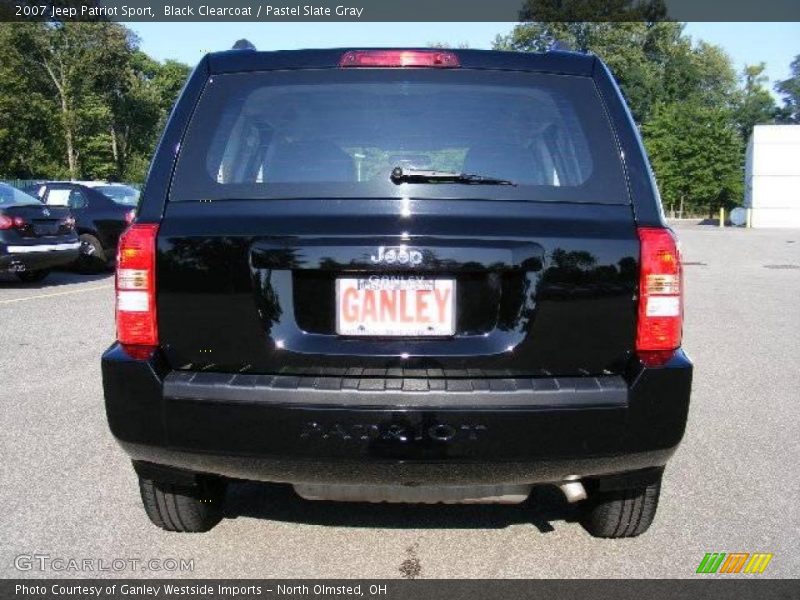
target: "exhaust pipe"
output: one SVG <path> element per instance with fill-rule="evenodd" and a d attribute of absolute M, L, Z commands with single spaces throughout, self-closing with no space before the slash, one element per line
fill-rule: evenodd
<path fill-rule="evenodd" d="M 561 484 L 557 485 L 564 495 L 568 503 L 575 503 L 587 499 L 587 494 L 583 485 L 579 479 L 579 475 L 568 476 Z"/>

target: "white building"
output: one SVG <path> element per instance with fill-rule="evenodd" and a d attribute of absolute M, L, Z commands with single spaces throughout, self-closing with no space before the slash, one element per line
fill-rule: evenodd
<path fill-rule="evenodd" d="M 746 157 L 745 190 L 744 206 L 752 209 L 752 227 L 793 227 L 800 228 L 800 125 L 756 125 L 748 143 Z"/>

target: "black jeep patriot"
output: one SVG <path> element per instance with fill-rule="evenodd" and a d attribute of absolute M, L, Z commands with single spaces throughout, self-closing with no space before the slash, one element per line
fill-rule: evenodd
<path fill-rule="evenodd" d="M 116 306 L 117 340 L 101 358 L 106 408 L 111 431 L 133 461 L 147 515 L 157 525 L 171 531 L 207 531 L 221 519 L 226 480 L 239 479 L 290 483 L 303 498 L 379 502 L 522 502 L 535 485 L 557 485 L 581 510 L 583 526 L 595 537 L 630 537 L 646 531 L 655 516 L 663 468 L 684 434 L 693 367 L 681 348 L 682 288 L 680 257 L 674 235 L 665 224 L 656 187 L 636 128 L 609 70 L 594 56 L 565 52 L 532 54 L 463 50 L 330 50 L 262 52 L 247 49 L 210 54 L 194 70 L 174 109 L 154 158 L 136 221 L 122 237 L 118 251 Z"/>

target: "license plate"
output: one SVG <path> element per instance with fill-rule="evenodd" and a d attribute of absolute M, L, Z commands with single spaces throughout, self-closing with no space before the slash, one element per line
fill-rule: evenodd
<path fill-rule="evenodd" d="M 40 236 L 55 235 L 58 231 L 59 227 L 58 223 L 41 223 L 39 224 L 35 224 L 34 229 L 34 234 Z"/>
<path fill-rule="evenodd" d="M 455 279 L 438 279 L 413 276 L 375 276 L 359 278 L 340 278 L 336 280 L 337 333 L 341 335 L 362 336 L 449 336 L 455 333 Z"/>

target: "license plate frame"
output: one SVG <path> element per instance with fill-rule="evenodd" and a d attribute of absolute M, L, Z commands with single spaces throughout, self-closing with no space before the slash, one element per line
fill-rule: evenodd
<path fill-rule="evenodd" d="M 456 279 L 452 277 L 439 277 L 408 275 L 365 275 L 335 277 L 336 334 L 342 336 L 385 338 L 393 339 L 406 338 L 441 338 L 455 336 L 456 310 Z M 366 297 L 370 292 L 373 296 L 374 311 L 379 320 L 390 313 L 389 308 L 393 303 L 395 315 L 401 319 L 393 322 L 364 322 L 364 316 L 367 312 Z M 355 289 L 361 318 L 354 321 L 344 314 L 343 294 L 350 289 Z M 418 296 L 428 298 L 423 304 L 437 317 L 436 321 L 423 321 L 417 311 L 420 306 Z M 402 321 L 409 315 L 409 303 L 414 305 L 414 321 Z M 442 306 L 442 294 L 446 298 Z M 385 296 L 392 297 L 391 303 Z"/>

